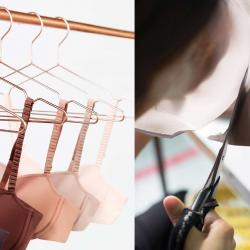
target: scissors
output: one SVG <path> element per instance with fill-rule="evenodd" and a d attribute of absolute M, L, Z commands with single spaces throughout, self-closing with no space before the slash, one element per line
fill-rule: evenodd
<path fill-rule="evenodd" d="M 182 250 L 187 236 L 192 227 L 196 227 L 201 232 L 204 224 L 204 219 L 207 213 L 219 205 L 214 196 L 217 187 L 219 183 L 222 170 L 223 163 L 227 150 L 228 141 L 230 136 L 237 121 L 243 105 L 245 94 L 245 85 L 248 73 L 248 68 L 247 68 L 243 79 L 240 88 L 239 92 L 228 128 L 225 133 L 225 136 L 222 147 L 220 149 L 215 161 L 214 165 L 204 186 L 200 191 L 197 196 L 191 208 L 185 208 L 181 217 L 177 223 L 174 227 L 171 233 L 169 244 L 169 250 Z"/>

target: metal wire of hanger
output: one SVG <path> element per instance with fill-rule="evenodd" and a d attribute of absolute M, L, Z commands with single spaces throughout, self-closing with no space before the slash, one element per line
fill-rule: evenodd
<path fill-rule="evenodd" d="M 67 27 L 67 32 L 63 39 L 59 42 L 57 50 L 57 57 L 58 61 L 56 65 L 49 69 L 44 69 L 37 65 L 32 62 L 30 64 L 26 65 L 19 69 L 20 70 L 26 69 L 28 67 L 32 65 L 38 69 L 42 71 L 42 72 L 30 78 L 34 79 L 46 73 L 47 74 L 56 79 L 68 85 L 86 95 L 89 97 L 89 95 L 86 91 L 70 82 L 65 80 L 58 76 L 50 72 L 52 70 L 59 67 L 77 77 L 86 82 L 88 82 L 96 87 L 104 90 L 109 93 L 112 97 L 113 99 L 112 93 L 104 87 L 100 86 L 93 82 L 85 78 L 65 67 L 60 64 L 60 55 L 59 57 L 60 52 L 60 48 L 68 36 L 70 31 L 70 27 L 68 23 L 65 18 L 59 18 L 64 21 Z M 115 120 L 115 122 L 119 122 L 124 120 L 125 118 L 124 111 L 121 109 L 100 98 L 96 98 L 96 103 L 99 102 L 111 107 L 120 112 L 120 114 L 115 116 L 115 118 L 120 118 Z M 42 18 L 36 13 L 35 13 L 39 19 L 41 23 L 41 29 L 39 33 L 33 41 L 32 44 L 32 49 L 34 44 L 34 43 L 41 34 L 43 30 L 44 26 Z M 107 115 L 99 114 L 98 113 L 99 118 L 101 117 L 105 117 Z M 19 85 L 23 84 L 30 80 L 26 80 L 22 82 Z M 101 120 L 106 120 L 104 121 L 110 120 L 107 118 L 100 119 Z M 11 75 L 8 75 L 4 77 L 7 77 Z M 118 101 L 120 101 L 119 98 Z"/>
<path fill-rule="evenodd" d="M 79 102 L 75 100 L 69 100 L 71 101 L 67 101 L 67 105 L 71 103 L 72 103 L 80 107 L 86 109 L 84 110 L 89 110 L 91 113 L 91 118 L 89 122 L 89 124 L 94 124 L 98 123 L 99 119 L 99 116 L 97 112 L 93 110 L 91 110 L 87 107 Z M 83 119 L 83 117 L 81 116 L 70 116 L 73 118 Z M 79 123 L 78 121 L 71 120 L 71 123 Z M 93 115 L 95 119 L 92 122 L 93 117 Z M 83 122 L 80 123 L 85 124 L 84 123 L 84 120 Z M 85 117 L 85 114 L 84 115 Z"/>
<path fill-rule="evenodd" d="M 35 76 L 33 77 L 35 78 L 45 73 L 46 73 L 52 77 L 65 83 L 76 89 L 81 92 L 85 94 L 89 94 L 86 91 L 72 83 L 64 79 L 57 75 L 52 73 L 51 71 L 56 68 L 60 68 L 74 76 L 80 79 L 85 82 L 87 82 L 92 85 L 98 88 L 99 89 L 101 89 L 107 93 L 113 98 L 114 98 L 112 92 L 105 88 L 106 87 L 101 86 L 90 80 L 82 76 L 75 72 L 64 66 L 60 63 L 60 49 L 63 44 L 69 35 L 70 31 L 70 27 L 69 24 L 65 18 L 61 17 L 57 17 L 58 19 L 63 20 L 66 26 L 67 30 L 66 34 L 58 44 L 57 49 L 57 64 L 48 69 L 44 69 L 37 65 L 35 66 L 42 71 L 42 72 L 38 74 Z M 44 27 L 44 24 L 42 18 L 37 14 L 36 14 L 40 21 L 41 25 L 41 29 L 40 34 L 41 34 Z"/>
<path fill-rule="evenodd" d="M 27 65 L 24 66 L 17 70 L 20 71 L 21 71 L 28 68 L 28 67 L 33 66 L 38 69 L 44 72 L 41 74 L 46 73 L 44 69 L 37 65 L 33 62 L 33 46 L 35 42 L 41 34 L 43 30 L 43 22 L 40 16 L 37 14 L 33 12 L 33 14 L 37 15 L 41 23 L 41 28 L 39 32 L 36 36 L 32 41 L 31 50 L 31 62 Z M 81 113 L 69 113 L 68 111 L 68 117 L 70 117 L 73 119 L 81 119 L 81 121 L 69 120 L 68 118 L 67 122 L 78 123 L 83 123 L 82 120 L 82 116 L 76 116 L 80 114 Z M 105 115 L 96 113 L 95 111 L 92 111 L 92 115 L 93 114 L 95 118 L 93 122 L 92 121 L 89 123 L 94 124 L 98 122 L 98 120 L 102 120 L 106 121 L 110 119 L 104 118 L 102 118 L 106 116 Z M 81 107 L 84 107 L 85 109 L 89 109 L 87 107 L 83 105 L 76 101 L 72 100 L 71 102 L 75 103 L 76 104 Z M 52 75 L 54 74 L 49 73 L 49 75 L 50 75 L 57 79 L 62 81 L 67 84 L 71 84 L 72 83 L 66 82 L 62 79 L 55 76 Z M 29 77 L 29 79 L 25 80 L 25 81 L 18 84 L 19 86 L 35 78 L 36 77 Z M 35 111 L 36 113 L 33 112 L 33 114 L 38 115 L 40 115 L 41 112 L 43 113 L 45 112 L 40 111 Z M 17 72 L 13 72 L 3 77 L 6 78 L 16 73 Z M 121 121 L 124 119 L 124 115 L 123 114 L 119 117 L 121 118 L 117 121 Z M 53 113 L 51 113 L 46 115 L 50 116 L 54 116 L 55 114 Z M 81 90 L 83 93 L 88 95 L 88 93 L 84 91 L 81 88 Z M 9 92 L 9 96 L 11 92 L 13 88 L 13 87 L 12 87 Z M 96 119 L 96 115 L 100 117 L 100 119 Z M 16 111 L 21 113 L 21 111 L 20 110 L 16 110 Z M 73 116 L 69 116 L 69 114 L 73 114 Z M 58 93 L 60 97 L 60 93 L 58 91 Z M 98 101 L 97 99 L 96 103 Z M 93 119 L 93 118 L 94 117 L 90 118 Z"/>
<path fill-rule="evenodd" d="M 38 81 L 38 82 L 32 78 L 28 76 L 26 77 L 29 78 L 26 82 L 33 80 L 39 84 L 43 87 L 57 94 L 57 95 L 60 100 L 60 93 L 56 90 Z M 10 16 L 10 25 L 8 29 L 2 37 L 1 39 L 1 43 L 3 40 L 10 31 L 12 27 L 13 23 L 13 20 L 11 14 L 8 9 L 4 8 L 3 8 Z M 98 120 L 96 117 L 96 113 L 92 111 L 92 115 L 93 114 L 95 118 L 92 122 L 93 118 L 92 116 L 91 119 L 90 123 L 93 124 L 98 122 Z M 15 70 L 17 69 L 12 69 L 15 71 L 13 72 L 7 76 L 6 76 L 1 79 L 4 79 L 9 76 L 15 74 L 13 73 L 18 73 L 22 74 L 22 72 L 18 72 L 23 69 L 21 69 Z M 76 123 L 83 123 L 82 121 L 78 121 L 67 119 L 67 122 Z M 32 112 L 33 115 L 42 115 L 39 113 L 43 113 L 48 112 L 50 111 L 40 112 L 42 111 L 37 111 L 36 113 Z M 12 85 L 11 89 L 10 87 L 9 96 L 11 93 L 11 91 L 14 87 L 15 89 L 17 85 Z M 17 109 L 12 109 L 17 113 L 21 113 L 23 112 Z M 41 32 L 40 30 L 39 34 L 32 40 L 34 41 L 38 38 Z M 88 109 L 87 107 L 83 105 L 79 105 L 79 103 L 76 104 L 86 109 Z M 49 114 L 49 116 L 55 116 L 55 114 Z M 75 118 L 83 118 L 81 117 L 72 117 Z M 18 84 L 18 86 L 20 85 L 22 84 Z M 45 119 L 44 120 L 45 122 Z"/>
<path fill-rule="evenodd" d="M 9 114 L 12 116 L 10 117 L 17 118 L 15 119 L 9 120 L 2 118 L 0 118 L 0 121 L 11 121 L 16 122 L 16 120 L 16 119 L 19 120 L 23 125 L 23 129 L 21 131 L 9 129 L 0 129 L 0 132 L 17 133 L 21 133 L 26 130 L 27 126 L 26 122 L 23 119 L 23 118 L 16 114 L 12 111 L 1 105 L 0 104 L 0 109 L 4 111 L 4 112 Z"/>
<path fill-rule="evenodd" d="M 42 98 L 36 98 L 35 100 L 34 98 L 34 103 L 39 102 L 39 101 L 44 103 L 54 108 L 63 112 L 65 117 L 64 120 L 59 122 L 54 119 L 40 118 L 30 118 L 30 122 L 37 123 L 46 123 L 61 124 L 65 123 L 68 119 L 67 113 L 61 108 L 54 104 Z M 3 82 L 8 84 L 22 92 L 23 92 L 26 100 L 29 97 L 26 90 L 15 84 L 7 80 L 0 77 L 0 81 L 1 79 Z M 13 121 L 13 117 L 12 119 L 9 119 L 9 121 Z M 5 117 L 7 116 L 3 116 L 1 117 Z"/>
<path fill-rule="evenodd" d="M 36 79 L 32 78 L 26 74 L 21 71 L 22 70 L 17 69 L 12 66 L 5 63 L 2 59 L 2 44 L 4 39 L 8 34 L 11 30 L 13 25 L 13 18 L 10 12 L 7 8 L 3 7 L 0 7 L 0 9 L 4 10 L 8 13 L 10 20 L 10 24 L 8 29 L 7 30 L 0 39 L 0 64 L 1 64 L 6 67 L 12 70 L 12 73 L 9 74 L 1 78 L 7 78 L 7 77 L 17 73 L 25 77 L 25 78 L 29 78 L 27 80 L 27 82 L 32 80 L 35 84 L 36 83 L 57 95 L 58 99 L 60 99 L 60 93 L 56 90 L 39 81 Z"/>

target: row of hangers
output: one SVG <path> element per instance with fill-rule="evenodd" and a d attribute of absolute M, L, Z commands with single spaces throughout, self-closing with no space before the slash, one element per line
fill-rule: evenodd
<path fill-rule="evenodd" d="M 64 71 L 86 83 L 87 83 L 95 87 L 109 95 L 112 99 L 121 104 L 123 100 L 114 97 L 111 91 L 103 87 L 61 64 L 60 59 L 60 50 L 62 45 L 70 34 L 70 28 L 69 24 L 65 18 L 59 17 L 57 18 L 64 21 L 66 29 L 66 33 L 57 46 L 57 63 L 48 69 L 45 69 L 33 62 L 33 48 L 36 41 L 41 36 L 44 29 L 44 24 L 40 15 L 34 12 L 29 13 L 36 16 L 40 22 L 40 31 L 31 42 L 30 55 L 30 62 L 27 64 L 17 69 L 17 68 L 4 62 L 2 56 L 2 45 L 4 40 L 11 30 L 13 25 L 13 18 L 10 11 L 4 7 L 0 7 L 0 10 L 5 10 L 9 16 L 10 24 L 7 30 L 0 39 L 0 64 L 12 71 L 12 72 L 0 77 L 0 80 L 4 83 L 10 85 L 8 93 L 9 98 L 14 88 L 24 94 L 25 98 L 29 97 L 28 93 L 22 85 L 30 83 L 36 84 L 46 89 L 57 96 L 58 100 L 60 100 L 61 96 L 60 92 L 49 86 L 36 78 L 42 75 L 47 75 L 71 87 L 85 95 L 88 99 L 91 97 L 87 91 L 69 81 L 62 78 L 59 74 L 53 73 L 53 69 L 59 68 Z M 22 113 L 22 109 L 13 108 L 9 109 L 1 105 L 0 106 L 0 121 L 19 122 L 23 123 L 23 129 L 25 129 L 26 125 L 23 119 L 18 115 Z M 47 110 L 33 110 L 31 115 L 30 122 L 35 123 L 58 123 L 55 119 L 51 119 L 51 117 L 55 117 L 56 112 Z M 112 119 L 115 122 L 121 122 L 125 120 L 125 118 L 129 118 L 129 116 L 125 116 L 124 111 L 118 107 L 99 97 L 95 98 L 95 103 L 100 103 L 117 111 L 116 114 Z M 66 112 L 62 110 L 65 113 L 65 119 L 59 123 L 79 123 L 82 125 L 85 112 Z M 110 116 L 93 110 L 91 110 L 91 118 L 90 123 L 95 125 L 99 121 L 107 121 L 112 118 Z M 14 75 L 19 74 L 27 79 L 17 84 L 8 80 L 9 77 Z M 34 67 L 42 72 L 40 72 L 34 76 L 30 76 L 22 71 L 31 67 Z M 58 106 L 43 98 L 37 98 L 34 102 L 42 102 L 58 110 L 61 110 Z M 87 107 L 78 101 L 69 99 L 68 104 L 74 104 L 87 111 Z M 20 133 L 20 131 L 11 129 L 4 129 L 0 128 L 0 131 L 15 133 Z"/>

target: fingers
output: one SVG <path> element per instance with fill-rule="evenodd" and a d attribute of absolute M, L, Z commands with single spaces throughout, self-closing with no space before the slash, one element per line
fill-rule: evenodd
<path fill-rule="evenodd" d="M 198 249 L 206 250 L 215 249 L 221 250 L 225 249 L 234 250 L 236 245 L 234 238 L 234 231 L 232 227 L 227 223 L 213 210 L 206 215 L 204 223 L 203 232 L 200 232 L 193 227 L 188 235 L 187 240 L 185 246 L 185 250 Z M 165 198 L 163 203 L 166 211 L 171 221 L 174 225 L 177 223 L 181 216 L 185 207 L 181 200 L 173 196 L 169 196 Z"/>
<path fill-rule="evenodd" d="M 181 200 L 174 196 L 169 196 L 165 198 L 163 202 L 165 209 L 171 221 L 174 225 L 177 223 L 183 212 L 183 210 L 185 207 Z"/>
<path fill-rule="evenodd" d="M 215 211 L 210 211 L 207 215 L 205 219 L 205 224 L 203 228 L 203 232 L 207 234 L 206 241 L 208 245 L 214 244 L 216 250 L 217 249 L 227 249 L 234 250 L 236 247 L 236 243 L 234 237 L 234 230 L 232 226 L 230 225 L 219 216 Z M 203 248 L 206 249 L 208 248 Z"/>
<path fill-rule="evenodd" d="M 215 221 L 220 220 L 221 220 L 221 217 L 213 210 L 211 210 L 206 216 L 204 221 L 204 225 L 202 231 L 205 233 L 209 232 L 210 228 L 210 227 Z"/>
<path fill-rule="evenodd" d="M 203 232 L 206 233 L 210 232 L 211 230 L 216 232 L 217 233 L 221 234 L 219 235 L 224 235 L 230 238 L 230 237 L 233 238 L 234 234 L 234 230 L 232 226 L 230 225 L 225 221 L 213 210 L 212 210 L 206 215 L 204 223 Z"/>

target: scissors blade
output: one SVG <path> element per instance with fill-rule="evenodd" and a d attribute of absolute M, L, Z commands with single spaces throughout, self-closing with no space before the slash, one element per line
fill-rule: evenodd
<path fill-rule="evenodd" d="M 222 171 L 223 163 L 227 151 L 228 141 L 238 120 L 239 115 L 240 115 L 246 94 L 245 88 L 247 76 L 248 74 L 248 68 L 247 68 L 244 75 L 240 88 L 238 96 L 236 100 L 234 108 L 230 122 L 227 130 L 225 134 L 225 138 L 222 146 L 216 158 L 214 165 L 206 182 L 203 189 L 206 189 L 214 185 L 220 177 Z"/>

